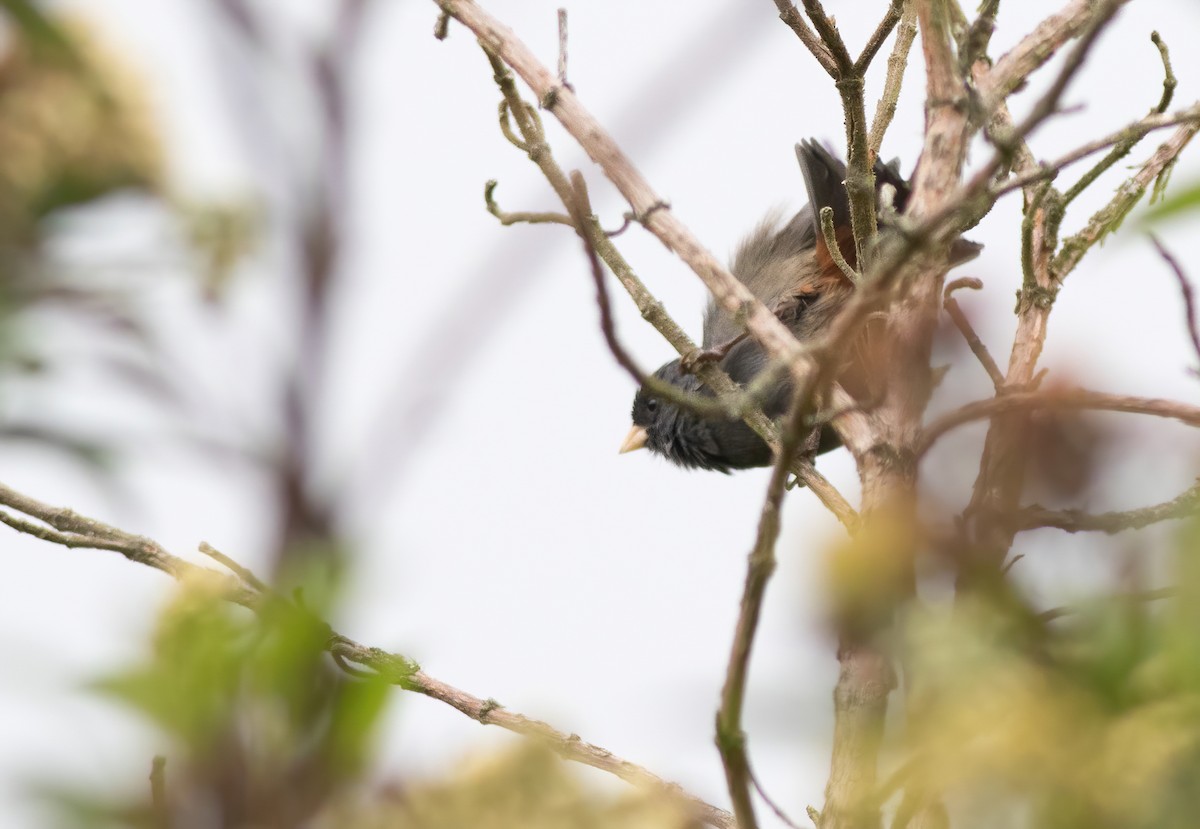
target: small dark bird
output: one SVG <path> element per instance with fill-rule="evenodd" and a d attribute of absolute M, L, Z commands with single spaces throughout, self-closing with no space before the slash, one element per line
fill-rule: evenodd
<path fill-rule="evenodd" d="M 795 147 L 810 203 L 781 228 L 776 216 L 768 216 L 741 244 L 731 264 L 731 272 L 790 329 L 801 342 L 815 338 L 829 324 L 855 289 L 835 263 L 819 227 L 819 210 L 830 206 L 838 247 L 849 265 L 856 267 L 848 199 L 844 183 L 846 166 L 813 140 L 805 140 Z M 662 400 L 643 388 L 636 393 L 632 410 L 633 425 L 620 449 L 622 453 L 645 447 L 683 467 L 728 471 L 772 464 L 771 448 L 741 420 L 730 418 L 706 418 Z M 719 365 L 736 383 L 744 386 L 767 366 L 768 357 L 731 314 L 711 300 L 705 313 L 702 346 L 712 354 L 721 354 Z M 659 368 L 654 376 L 686 391 L 712 396 L 712 392 L 675 359 Z M 896 166 L 875 162 L 877 194 L 885 184 L 894 188 L 893 207 L 902 213 L 911 191 Z M 762 403 L 767 417 L 780 417 L 785 413 L 792 395 L 792 385 L 784 380 Z M 859 399 L 866 395 L 864 379 L 844 370 L 838 376 L 849 393 Z M 974 257 L 980 246 L 959 241 L 951 254 L 954 265 Z M 818 454 L 836 448 L 841 442 L 828 426 L 820 435 Z"/>

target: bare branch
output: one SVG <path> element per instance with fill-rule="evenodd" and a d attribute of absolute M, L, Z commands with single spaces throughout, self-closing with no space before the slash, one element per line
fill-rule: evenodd
<path fill-rule="evenodd" d="M 1121 221 L 1140 200 L 1151 183 L 1174 162 L 1182 150 L 1200 130 L 1200 118 L 1183 124 L 1167 139 L 1130 179 L 1124 182 L 1107 205 L 1092 216 L 1084 228 L 1064 241 L 1052 264 L 1054 276 L 1061 281 L 1075 268 L 1086 254 L 1103 238 L 1118 227 Z"/>
<path fill-rule="evenodd" d="M 755 541 L 748 558 L 747 571 L 737 624 L 716 720 L 717 745 L 721 755 L 739 829 L 758 829 L 751 794 L 752 776 L 742 728 L 742 714 L 751 653 L 767 585 L 776 566 L 775 549 L 780 527 L 780 512 L 791 460 L 796 451 L 814 430 L 806 424 L 806 414 L 812 403 L 812 386 L 800 386 L 793 396 L 787 426 L 784 430 L 762 509 Z"/>
<path fill-rule="evenodd" d="M 834 21 L 828 16 L 819 0 L 802 0 L 805 9 L 815 28 L 834 60 L 833 78 L 842 101 L 847 147 L 847 160 L 844 184 L 848 198 L 854 242 L 856 267 L 865 271 L 873 254 L 877 228 L 876 200 L 873 161 L 869 153 L 864 94 L 864 73 L 867 66 L 858 67 L 851 57 Z M 881 26 L 888 23 L 897 7 L 893 0 Z"/>
<path fill-rule="evenodd" d="M 425 674 L 416 663 L 406 657 L 361 645 L 331 630 L 326 648 L 340 663 L 348 662 L 368 668 L 384 680 L 445 703 L 482 723 L 493 724 L 522 735 L 540 739 L 563 758 L 605 771 L 633 784 L 650 787 L 680 799 L 701 820 L 720 829 L 735 829 L 730 814 L 686 793 L 643 768 L 618 757 L 604 749 L 557 730 L 543 722 L 506 711 L 493 701 L 481 700 Z M 273 593 L 259 591 L 260 579 L 241 577 L 248 570 L 235 564 L 236 578 L 192 563 L 168 553 L 157 542 L 118 529 L 67 510 L 49 506 L 0 484 L 0 504 L 58 529 L 65 540 L 33 532 L 18 524 L 7 522 L 17 530 L 66 546 L 115 550 L 131 560 L 164 572 L 179 581 L 201 579 L 219 590 L 220 598 L 258 612 L 266 602 L 282 601 Z M 87 543 L 67 543 L 82 540 Z"/>
<path fill-rule="evenodd" d="M 846 261 L 841 251 L 833 221 L 833 207 L 825 206 L 819 210 L 819 221 L 820 229 L 831 259 L 845 277 L 853 284 L 858 284 L 861 280 L 861 275 L 852 268 Z"/>
<path fill-rule="evenodd" d="M 1088 142 L 1050 162 L 1044 162 L 990 189 L 990 195 L 995 198 L 1037 182 L 1054 178 L 1063 169 L 1101 150 L 1128 142 L 1135 144 L 1137 140 L 1154 131 L 1168 127 L 1200 122 L 1200 102 L 1187 109 L 1168 115 L 1151 115 L 1130 124 L 1106 136 Z"/>
<path fill-rule="evenodd" d="M 1165 112 L 1170 105 L 1177 85 L 1177 80 L 1174 74 L 1170 59 L 1169 50 L 1165 42 L 1157 31 L 1153 31 L 1151 35 L 1151 41 L 1158 49 L 1163 64 L 1164 72 L 1163 88 L 1162 95 L 1158 104 L 1152 111 L 1160 114 Z"/>
<path fill-rule="evenodd" d="M 1051 510 L 1035 505 L 1022 508 L 1012 518 L 1012 526 L 1017 531 L 1052 528 L 1071 533 L 1084 532 L 1102 532 L 1110 535 L 1133 529 L 1140 529 L 1163 521 L 1184 519 L 1194 516 L 1200 507 L 1200 481 L 1175 498 L 1152 506 L 1123 511 L 1113 511 L 1095 514 L 1077 510 Z"/>
<path fill-rule="evenodd" d="M 903 11 L 897 30 L 896 39 L 887 63 L 887 73 L 883 92 L 877 105 L 868 140 L 870 158 L 875 159 L 879 154 L 884 137 L 896 113 L 899 95 L 906 69 L 910 50 L 917 33 L 915 5 L 912 0 L 905 0 Z"/>
<path fill-rule="evenodd" d="M 756 791 L 763 800 L 780 820 L 790 829 L 799 829 L 799 827 L 768 793 L 755 773 L 751 765 L 749 771 L 751 781 Z"/>
<path fill-rule="evenodd" d="M 558 63 L 558 81 L 560 86 L 573 89 L 567 80 L 568 54 L 567 50 L 568 44 L 567 11 L 564 7 L 557 10 L 559 46 Z"/>
<path fill-rule="evenodd" d="M 999 9 L 999 0 L 983 0 L 980 6 L 978 16 L 971 26 L 966 36 L 960 60 L 961 71 L 966 74 L 975 63 L 986 55 L 991 38 L 994 33 L 996 19 Z"/>
<path fill-rule="evenodd" d="M 854 65 L 855 73 L 864 74 L 867 70 L 885 41 L 900 20 L 906 0 L 893 0 L 883 18 L 868 40 Z"/>
<path fill-rule="evenodd" d="M 988 399 L 973 402 L 939 417 L 926 427 L 919 445 L 918 454 L 923 456 L 937 440 L 951 430 L 967 423 L 1010 412 L 1044 409 L 1063 410 L 1094 410 L 1142 414 L 1178 420 L 1188 426 L 1200 426 L 1200 407 L 1169 400 L 1110 394 L 1079 389 L 1050 392 L 1015 392 Z"/>
<path fill-rule="evenodd" d="M 854 63 L 835 23 L 825 12 L 820 0 L 801 0 L 807 14 L 821 40 L 832 56 L 840 79 L 854 72 Z"/>
<path fill-rule="evenodd" d="M 1065 192 L 1062 198 L 1063 205 L 1068 204 L 1091 185 L 1100 175 L 1126 156 L 1136 145 L 1145 134 L 1134 133 L 1116 143 L 1109 153 Z M 1164 114 L 1173 97 L 1176 81 L 1170 62 L 1169 52 L 1165 43 L 1156 30 L 1151 37 L 1152 41 L 1157 48 L 1164 65 L 1163 91 L 1158 104 L 1150 109 L 1150 116 L 1160 115 Z"/>
<path fill-rule="evenodd" d="M 1184 301 L 1187 329 L 1193 349 L 1195 355 L 1200 359 L 1200 333 L 1197 328 L 1197 314 L 1195 294 L 1190 282 L 1177 259 L 1165 248 L 1157 237 L 1151 234 L 1149 238 L 1160 255 L 1174 274 L 1179 284 Z M 1193 372 L 1199 371 L 1193 367 Z"/>
<path fill-rule="evenodd" d="M 507 226 L 520 223 L 537 224 L 553 223 L 575 227 L 574 223 L 568 215 L 552 212 L 526 212 L 522 211 L 514 212 L 503 211 L 494 200 L 494 191 L 498 185 L 497 180 L 490 180 L 486 182 L 484 191 L 485 205 L 489 213 L 496 217 L 502 225 Z"/>
<path fill-rule="evenodd" d="M 948 284 L 944 291 L 944 307 L 954 323 L 987 373 L 997 391 L 1003 390 L 1005 379 L 1003 373 L 951 294 L 960 288 L 968 288 L 979 291 L 984 286 L 980 280 L 963 278 Z"/>
<path fill-rule="evenodd" d="M 733 816 L 729 813 L 687 793 L 676 784 L 666 781 L 642 767 L 617 756 L 603 748 L 580 739 L 577 735 L 564 733 L 543 722 L 508 710 L 492 699 L 480 699 L 417 670 L 404 680 L 403 687 L 444 703 L 484 725 L 495 725 L 515 733 L 542 741 L 563 758 L 607 772 L 630 784 L 657 790 L 679 800 L 701 821 L 719 829 L 738 829 Z M 372 665 L 373 658 L 368 654 L 360 664 Z"/>
<path fill-rule="evenodd" d="M 1071 0 L 1062 11 L 1046 19 L 1007 53 L 998 59 L 979 85 L 984 111 L 991 112 L 1025 81 L 1027 77 L 1048 60 L 1068 41 L 1083 32 L 1092 20 L 1096 5 L 1095 0 Z M 1117 0 L 1116 6 L 1122 5 L 1129 0 Z"/>
<path fill-rule="evenodd" d="M 789 26 L 826 72 L 832 77 L 836 77 L 837 67 L 833 56 L 828 48 L 808 25 L 794 4 L 791 0 L 775 0 L 775 4 L 779 12 L 779 18 Z"/>

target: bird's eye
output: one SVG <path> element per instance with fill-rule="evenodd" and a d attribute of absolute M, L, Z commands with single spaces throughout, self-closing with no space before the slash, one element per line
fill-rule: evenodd
<path fill-rule="evenodd" d="M 658 402 L 656 398 L 648 398 L 646 401 L 646 406 L 647 410 L 650 414 L 654 414 L 658 408 Z"/>

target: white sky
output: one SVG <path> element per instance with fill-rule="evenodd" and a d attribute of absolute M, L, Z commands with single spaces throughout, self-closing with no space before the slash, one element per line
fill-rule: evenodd
<path fill-rule="evenodd" d="M 354 180 L 320 446 L 328 485 L 377 456 L 364 444 L 381 402 L 401 388 L 396 488 L 355 494 L 354 529 L 362 549 L 340 630 L 361 641 L 409 654 L 440 679 L 594 741 L 724 806 L 727 802 L 711 727 L 766 473 L 689 474 L 644 454 L 617 457 L 633 389 L 603 345 L 588 275 L 572 233 L 555 226 L 502 228 L 482 207 L 483 181 L 499 178 L 498 200 L 506 209 L 548 209 L 552 199 L 536 168 L 502 139 L 495 126 L 496 89 L 474 39 L 456 25 L 445 43 L 433 40 L 434 3 L 379 3 L 354 65 Z M 791 145 L 807 135 L 839 143 L 843 131 L 836 92 L 767 2 L 674 1 L 570 2 L 570 81 L 676 212 L 718 256 L 725 257 L 768 208 L 804 201 Z M 128 715 L 80 690 L 82 682 L 141 654 L 147 626 L 172 586 L 165 577 L 104 553 L 62 550 L 8 534 L 0 600 L 0 811 L 6 825 L 39 825 L 23 786 L 40 775 L 141 787 L 161 740 Z M 151 80 L 179 191 L 195 199 L 260 194 L 276 206 L 286 199 L 285 176 L 310 158 L 304 91 L 288 74 L 321 25 L 323 3 L 277 0 L 276 63 L 248 66 L 210 29 L 204 0 L 83 0 L 70 4 L 96 14 Z M 838 529 L 807 492 L 792 496 L 753 666 L 746 722 L 753 762 L 767 789 L 795 817 L 822 801 L 836 659 L 821 616 L 819 554 Z M 1085 261 L 1059 296 L 1044 362 L 1104 390 L 1197 399 L 1177 288 L 1167 269 L 1131 231 Z M 5 484 L 149 535 L 186 556 L 204 539 L 249 565 L 263 564 L 273 520 L 265 490 L 235 467 L 205 464 L 156 442 L 132 445 L 121 475 L 129 497 L 118 500 L 67 463 L 25 450 L 5 457 Z M 1160 68 L 1148 31 L 1158 27 L 1173 50 L 1180 107 L 1200 96 L 1200 54 L 1189 48 L 1200 14 L 1192 0 L 1145 0 L 1130 5 L 1098 47 L 1065 103 L 1085 107 L 1035 135 L 1034 151 L 1045 159 L 1143 113 L 1159 96 Z M 172 265 L 148 298 L 184 360 L 231 409 L 250 410 L 266 401 L 258 382 L 287 347 L 276 291 L 280 275 L 270 247 L 236 286 L 227 316 L 195 312 L 190 285 Z M 504 736 L 427 699 L 396 694 L 381 747 L 392 769 L 435 773 Z M 1116 453 L 1119 485 L 1092 495 L 1097 508 L 1139 505 L 1170 496 L 1191 482 L 1197 443 L 1187 432 L 1157 422 L 1137 425 L 1138 444 Z M 1008 353 L 1017 267 L 1019 206 L 1013 197 L 971 235 L 987 248 L 964 272 L 984 279 L 987 289 L 962 301 L 997 356 Z M 1093 540 L 1047 533 L 1027 540 L 1032 583 L 1044 596 L 1069 596 L 1111 572 L 1111 559 L 1088 552 Z M 650 236 L 633 229 L 620 239 L 625 255 L 677 318 L 698 335 L 703 286 Z M 136 436 L 146 416 L 98 385 L 40 402 L 52 418 L 99 417 Z M 549 64 L 556 56 L 555 1 L 485 0 Z M 613 283 L 620 335 L 648 368 L 672 355 Z M 560 163 L 587 173 L 597 208 L 615 226 L 624 208 L 595 169 L 553 124 L 549 133 Z M 980 429 L 946 441 L 936 471 L 947 498 L 970 481 Z M 81 249 L 133 249 L 161 239 L 162 231 L 126 224 L 145 213 L 117 211 Z M 920 99 L 907 97 L 884 148 L 909 171 L 920 147 Z M 1006 3 L 992 52 L 1001 52 L 1053 5 Z M 859 45 L 885 3 L 831 2 L 848 41 Z M 946 400 L 986 395 L 983 372 L 965 363 L 946 381 Z M 1194 275 L 1200 275 L 1200 237 L 1167 227 L 1162 236 Z M 822 457 L 821 469 L 851 496 L 857 479 L 847 454 Z M 1072 228 L 1117 185 L 1114 174 L 1080 202 Z M 1200 147 L 1191 147 L 1174 181 L 1200 177 Z"/>

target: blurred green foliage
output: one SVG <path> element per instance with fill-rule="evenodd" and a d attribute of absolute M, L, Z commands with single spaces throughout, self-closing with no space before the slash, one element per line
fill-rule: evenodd
<path fill-rule="evenodd" d="M 324 651 L 330 631 L 310 609 L 279 600 L 256 614 L 230 604 L 207 584 L 186 584 L 160 616 L 148 659 L 96 682 L 94 689 L 141 714 L 161 731 L 168 746 L 157 796 L 149 784 L 132 802 L 120 802 L 107 795 L 51 788 L 50 796 L 68 826 L 89 827 L 137 826 L 182 829 L 274 827 L 429 829 L 689 829 L 695 825 L 675 801 L 663 795 L 624 791 L 616 798 L 596 793 L 548 750 L 522 741 L 519 749 L 466 762 L 439 780 L 381 780 L 373 760 L 391 686 L 378 679 L 350 677 L 335 669 Z M 334 609 L 327 605 L 311 610 L 326 614 Z"/>
<path fill-rule="evenodd" d="M 1156 223 L 1169 219 L 1200 211 L 1200 182 L 1176 190 L 1169 196 L 1165 197 L 1147 212 L 1144 218 L 1146 223 Z"/>
<path fill-rule="evenodd" d="M 20 254 L 30 254 L 43 236 L 43 221 L 56 210 L 85 203 L 129 187 L 155 192 L 161 188 L 161 149 L 139 78 L 102 45 L 89 26 L 81 22 L 46 17 L 31 3 L 7 3 L 10 38 L 0 56 L 0 246 L 8 271 Z"/>
<path fill-rule="evenodd" d="M 1200 559 L 1200 534 L 1194 524 L 1179 540 L 1170 592 L 1127 589 L 1050 615 L 1013 600 L 1013 589 L 993 591 L 1009 598 L 999 602 L 980 593 L 962 596 L 949 607 L 911 607 L 904 626 L 908 676 L 908 720 L 894 758 L 896 773 L 888 787 L 936 793 L 948 806 L 952 826 L 1054 829 L 1183 829 L 1200 823 Z"/>

